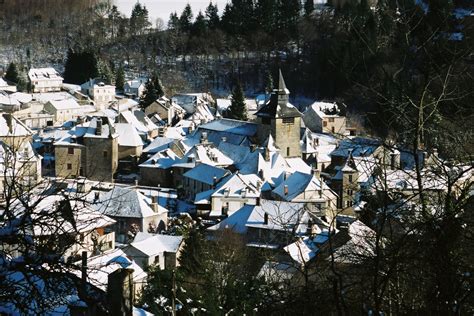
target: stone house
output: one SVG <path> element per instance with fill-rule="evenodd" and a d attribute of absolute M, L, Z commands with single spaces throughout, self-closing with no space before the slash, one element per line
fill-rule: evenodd
<path fill-rule="evenodd" d="M 28 71 L 28 76 L 32 89 L 33 93 L 42 93 L 47 92 L 60 91 L 63 83 L 63 79 L 55 69 L 51 68 L 33 68 Z"/>
<path fill-rule="evenodd" d="M 123 88 L 124 89 L 124 93 L 127 97 L 132 98 L 141 98 L 145 90 L 145 84 L 147 80 L 146 78 L 137 78 L 139 79 L 130 80 L 126 81 Z"/>
<path fill-rule="evenodd" d="M 115 86 L 106 84 L 102 80 L 92 79 L 81 85 L 81 91 L 89 96 L 93 100 L 95 104 L 98 109 L 102 109 L 106 107 L 109 103 L 115 100 Z"/>
<path fill-rule="evenodd" d="M 122 159 L 128 157 L 133 157 L 137 159 L 141 156 L 143 149 L 143 141 L 135 128 L 131 125 L 127 123 L 116 123 L 115 126 L 118 136 L 118 159 Z"/>
<path fill-rule="evenodd" d="M 44 111 L 52 115 L 54 120 L 54 124 L 61 125 L 70 120 L 74 120 L 87 114 L 95 111 L 94 107 L 85 105 L 80 105 L 76 100 L 72 99 L 65 99 L 61 100 L 52 100 L 47 102 L 44 106 Z"/>
<path fill-rule="evenodd" d="M 154 235 L 145 233 L 138 232 L 132 243 L 129 244 L 124 250 L 125 253 L 136 262 L 143 269 L 153 265 L 158 266 L 161 270 L 168 269 L 173 269 L 179 266 L 179 259 L 184 243 L 183 236 L 175 236 L 158 234 Z"/>
<path fill-rule="evenodd" d="M 183 174 L 183 190 L 185 193 L 185 197 L 187 200 L 194 201 L 197 194 L 201 192 L 207 191 L 211 189 L 216 187 L 217 183 L 226 176 L 230 174 L 228 170 L 215 166 L 204 164 L 199 164 Z"/>
<path fill-rule="evenodd" d="M 186 111 L 177 104 L 173 102 L 169 99 L 165 97 L 161 97 L 148 106 L 145 110 L 145 114 L 149 117 L 154 114 L 158 114 L 160 118 L 161 118 L 170 126 L 184 118 Z"/>
<path fill-rule="evenodd" d="M 126 243 L 132 237 L 139 232 L 143 232 L 156 233 L 166 229 L 168 222 L 168 210 L 158 204 L 156 196 L 148 197 L 143 194 L 135 187 L 120 187 L 116 186 L 110 191 L 100 196 L 95 204 L 96 209 L 100 212 L 114 219 L 116 223 L 113 228 L 116 234 L 117 242 Z"/>
<path fill-rule="evenodd" d="M 253 174 L 243 175 L 245 174 L 236 173 L 226 177 L 220 181 L 215 189 L 202 192 L 196 195 L 195 204 L 199 210 L 205 210 L 210 211 L 210 217 L 226 217 L 232 214 L 236 211 L 240 209 L 245 205 L 255 205 L 259 203 L 260 196 L 263 182 L 257 175 Z"/>
<path fill-rule="evenodd" d="M 346 131 L 346 117 L 339 115 L 339 109 L 336 103 L 319 102 L 315 102 L 307 108 L 303 115 L 303 119 L 305 126 L 313 132 L 322 133 L 328 133 L 341 135 L 345 135 Z"/>
<path fill-rule="evenodd" d="M 95 117 L 84 126 L 77 126 L 70 131 L 67 135 L 54 143 L 55 149 L 55 164 L 56 176 L 66 178 L 84 176 L 91 180 L 102 181 L 112 181 L 118 165 L 118 135 L 112 122 L 107 117 Z"/>

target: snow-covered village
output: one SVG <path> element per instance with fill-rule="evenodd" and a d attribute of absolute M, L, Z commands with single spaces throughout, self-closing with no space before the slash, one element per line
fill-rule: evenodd
<path fill-rule="evenodd" d="M 212 2 L 194 18 L 191 0 L 181 12 L 171 12 L 166 26 L 162 19 L 152 23 L 146 6 L 137 1 L 130 17 L 119 12 L 113 1 L 85 1 L 83 6 L 64 8 L 64 21 L 56 17 L 61 0 L 50 1 L 55 13 L 49 18 L 48 5 L 20 12 L 14 1 L 0 1 L 7 9 L 0 19 L 0 315 L 334 315 L 469 315 L 474 313 L 474 218 L 472 93 L 473 87 L 472 23 L 474 12 L 468 1 L 407 1 L 403 4 L 391 1 L 228 1 L 221 12 Z M 56 31 L 31 38 L 27 33 L 42 25 Z M 72 19 L 80 24 L 66 26 Z"/>

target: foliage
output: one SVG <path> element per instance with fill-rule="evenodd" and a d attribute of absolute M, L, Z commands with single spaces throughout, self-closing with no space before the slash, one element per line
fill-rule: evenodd
<path fill-rule="evenodd" d="M 156 72 L 152 74 L 151 78 L 147 81 L 145 85 L 145 89 L 143 95 L 140 100 L 140 105 L 144 108 L 145 108 L 154 102 L 161 97 L 165 95 L 164 89 L 159 78 L 157 73 Z"/>
<path fill-rule="evenodd" d="M 4 78 L 9 81 L 13 82 L 14 83 L 18 83 L 20 80 L 19 71 L 18 73 L 17 67 L 15 63 L 11 62 L 8 67 Z"/>
<path fill-rule="evenodd" d="M 98 60 L 95 53 L 92 51 L 84 50 L 86 51 L 75 51 L 69 48 L 65 65 L 64 78 L 65 83 L 82 84 L 90 79 L 96 78 L 99 75 Z"/>
<path fill-rule="evenodd" d="M 119 67 L 116 72 L 115 77 L 115 85 L 117 89 L 121 91 L 124 89 L 125 81 L 125 75 L 123 67 Z"/>
<path fill-rule="evenodd" d="M 241 83 L 237 83 L 233 91 L 232 96 L 231 104 L 226 114 L 229 118 L 240 120 L 244 120 L 244 121 L 248 120 L 246 103 L 245 102 L 245 98 L 243 90 L 240 84 Z"/>
<path fill-rule="evenodd" d="M 151 26 L 151 22 L 149 20 L 149 16 L 148 9 L 143 4 L 143 6 L 138 2 L 137 2 L 132 10 L 131 16 L 130 19 L 130 29 L 132 34 L 137 35 L 141 35 L 145 33 L 147 29 Z"/>
<path fill-rule="evenodd" d="M 251 313 L 264 301 L 264 297 L 268 294 L 261 280 L 257 278 L 255 268 L 260 266 L 254 259 L 258 257 L 253 254 L 238 235 L 230 231 L 226 231 L 218 235 L 216 241 L 207 241 L 199 230 L 193 230 L 185 241 L 185 245 L 180 258 L 180 266 L 175 273 L 177 293 L 177 302 L 182 305 L 182 313 L 188 313 L 192 310 L 198 310 L 213 314 L 222 314 L 231 311 L 238 314 Z M 172 273 L 168 271 L 163 271 L 153 268 L 149 272 L 149 280 L 143 296 L 143 302 L 150 306 L 152 311 L 156 313 L 169 309 L 171 298 Z"/>

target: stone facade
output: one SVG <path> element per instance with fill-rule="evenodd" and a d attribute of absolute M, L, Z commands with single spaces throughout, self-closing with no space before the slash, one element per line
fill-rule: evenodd
<path fill-rule="evenodd" d="M 84 144 L 86 147 L 86 172 L 85 176 L 89 179 L 99 181 L 106 181 L 110 182 L 113 180 L 113 176 L 117 169 L 118 161 L 118 144 L 117 137 L 84 137 Z"/>
<path fill-rule="evenodd" d="M 83 169 L 85 156 L 83 153 L 86 149 L 85 150 L 85 146 L 77 144 L 71 144 L 70 146 L 66 145 L 59 145 L 55 146 L 55 173 L 57 177 L 68 178 L 76 178 L 85 174 Z"/>
<path fill-rule="evenodd" d="M 301 114 L 294 106 L 289 103 L 289 93 L 282 75 L 280 71 L 279 87 L 272 94 L 268 103 L 263 106 L 256 114 L 258 118 L 259 125 L 257 133 L 261 144 L 267 139 L 270 133 L 275 140 L 275 144 L 279 149 L 283 157 L 301 157 L 300 138 Z"/>

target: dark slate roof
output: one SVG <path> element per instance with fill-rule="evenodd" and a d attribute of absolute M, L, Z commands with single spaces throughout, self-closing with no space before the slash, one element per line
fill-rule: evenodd
<path fill-rule="evenodd" d="M 302 115 L 297 108 L 288 102 L 289 91 L 286 87 L 281 71 L 280 70 L 279 77 L 279 85 L 278 89 L 275 89 L 271 95 L 270 99 L 262 108 L 257 111 L 256 115 L 259 117 L 277 118 L 290 117 L 301 117 Z"/>

